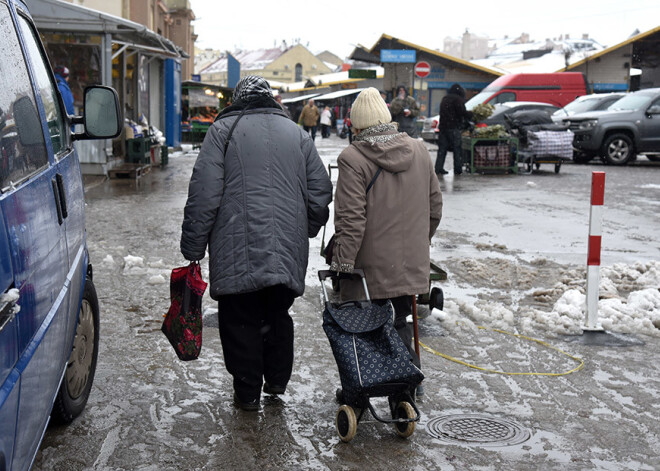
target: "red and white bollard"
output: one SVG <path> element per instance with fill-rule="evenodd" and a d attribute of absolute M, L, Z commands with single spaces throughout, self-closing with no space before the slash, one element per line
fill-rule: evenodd
<path fill-rule="evenodd" d="M 602 223 L 604 196 L 605 172 L 592 172 L 591 205 L 590 213 L 589 234 L 587 265 L 586 302 L 586 324 L 582 329 L 589 331 L 604 331 L 598 320 L 598 305 L 600 273 L 601 240 L 602 236 Z"/>

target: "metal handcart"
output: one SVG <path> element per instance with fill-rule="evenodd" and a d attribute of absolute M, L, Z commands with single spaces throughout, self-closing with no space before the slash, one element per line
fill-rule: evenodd
<path fill-rule="evenodd" d="M 505 117 L 508 129 L 511 134 L 519 139 L 518 161 L 523 167 L 526 173 L 532 173 L 534 169 L 538 170 L 541 164 L 549 164 L 554 165 L 554 172 L 559 173 L 563 162 L 572 160 L 573 154 L 573 140 L 574 134 L 568 129 L 568 125 L 554 123 L 551 118 L 546 112 L 537 110 L 522 110 Z"/>
<path fill-rule="evenodd" d="M 493 172 L 514 173 L 518 173 L 518 139 L 514 137 L 481 138 L 466 136 L 462 138 L 462 148 L 465 155 L 465 163 L 466 171 L 472 174 L 477 173 Z"/>

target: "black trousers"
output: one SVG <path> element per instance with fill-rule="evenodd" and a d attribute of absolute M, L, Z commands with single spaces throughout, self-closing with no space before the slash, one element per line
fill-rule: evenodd
<path fill-rule="evenodd" d="M 444 129 L 440 128 L 438 134 L 437 141 L 438 145 L 437 156 L 435 164 L 435 172 L 436 174 L 440 173 L 443 169 L 447 152 L 449 150 L 453 152 L 454 173 L 458 174 L 462 173 L 462 144 L 461 129 Z"/>
<path fill-rule="evenodd" d="M 251 401 L 260 397 L 263 380 L 272 385 L 285 387 L 290 379 L 293 365 L 293 322 L 288 311 L 295 299 L 294 292 L 282 284 L 254 292 L 234 295 L 224 295 L 219 298 L 219 328 L 225 364 L 228 371 L 232 376 L 234 389 L 241 401 Z"/>
<path fill-rule="evenodd" d="M 315 138 L 317 130 L 317 126 L 307 126 L 303 125 L 303 129 L 307 132 L 311 134 L 312 141 L 313 140 L 315 140 Z"/>
<path fill-rule="evenodd" d="M 420 360 L 415 351 L 412 340 L 414 335 L 413 328 L 406 320 L 407 316 L 412 314 L 412 295 L 399 296 L 401 297 L 390 298 L 394 308 L 395 313 L 394 326 L 403 342 L 406 346 L 416 366 L 421 369 Z M 381 304 L 386 302 L 388 299 L 383 299 L 379 300 L 374 300 L 374 302 Z"/>

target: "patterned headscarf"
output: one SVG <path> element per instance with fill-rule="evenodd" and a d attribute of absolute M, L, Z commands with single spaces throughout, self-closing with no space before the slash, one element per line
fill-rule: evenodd
<path fill-rule="evenodd" d="M 245 101 L 258 96 L 268 96 L 273 98 L 272 90 L 268 82 L 264 78 L 253 75 L 248 75 L 240 80 L 234 91 L 232 101 L 235 102 L 239 100 L 241 101 Z"/>

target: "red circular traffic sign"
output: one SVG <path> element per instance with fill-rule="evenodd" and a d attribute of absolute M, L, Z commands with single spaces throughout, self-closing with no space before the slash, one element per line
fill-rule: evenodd
<path fill-rule="evenodd" d="M 431 67 L 429 63 L 425 61 L 421 61 L 416 63 L 414 68 L 414 72 L 418 77 L 423 78 L 429 75 L 431 71 Z"/>

